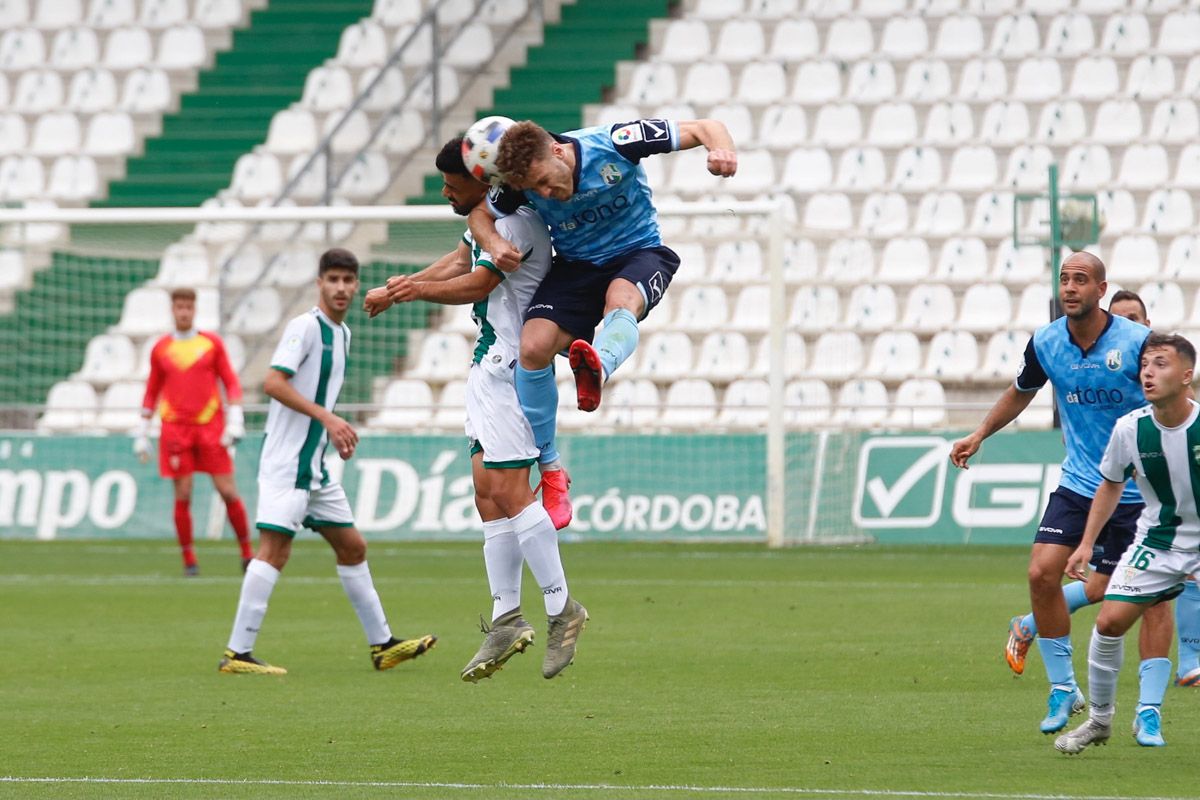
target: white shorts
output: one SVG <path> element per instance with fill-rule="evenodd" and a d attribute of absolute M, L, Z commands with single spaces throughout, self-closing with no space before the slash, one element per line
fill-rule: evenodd
<path fill-rule="evenodd" d="M 337 482 L 311 491 L 288 486 L 264 483 L 260 481 L 258 485 L 258 499 L 255 527 L 275 531 L 293 536 L 303 527 L 314 529 L 329 527 L 350 527 L 354 525 L 353 516 L 343 487 Z"/>
<path fill-rule="evenodd" d="M 485 466 L 492 468 L 517 468 L 529 466 L 536 462 L 540 454 L 529 423 L 520 405 L 513 380 L 513 370 L 505 363 L 492 363 L 491 359 L 485 359 L 477 364 L 473 364 L 467 379 L 465 400 L 467 416 L 465 430 L 473 453 L 482 451 Z"/>
<path fill-rule="evenodd" d="M 1110 599 L 1136 603 L 1150 603 L 1173 598 L 1181 592 L 1185 581 L 1200 569 L 1200 551 L 1163 550 L 1147 547 L 1142 544 L 1142 538 L 1138 536 L 1125 552 L 1113 573 L 1105 594 L 1105 601 Z"/>

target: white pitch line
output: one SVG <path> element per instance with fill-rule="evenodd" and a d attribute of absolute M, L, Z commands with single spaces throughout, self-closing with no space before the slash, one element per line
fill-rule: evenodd
<path fill-rule="evenodd" d="M 266 779 L 47 777 L 0 776 L 0 783 L 29 784 L 86 784 L 266 786 L 441 789 L 612 792 L 650 792 L 766 795 L 779 794 L 814 797 L 925 798 L 933 799 L 962 798 L 969 800 L 1189 800 L 1181 797 L 1160 796 L 1035 794 L 1013 793 L 884 790 L 864 789 L 826 789 L 795 787 L 754 787 L 657 784 L 637 785 L 603 784 L 519 783 L 423 782 L 409 781 L 354 781 Z"/>

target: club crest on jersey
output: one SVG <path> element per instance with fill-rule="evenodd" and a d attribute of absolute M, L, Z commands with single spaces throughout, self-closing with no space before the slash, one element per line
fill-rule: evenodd
<path fill-rule="evenodd" d="M 626 125 L 622 126 L 612 131 L 611 136 L 612 141 L 616 144 L 628 144 L 637 142 L 643 139 L 642 129 L 640 125 L 636 123 Z"/>
<path fill-rule="evenodd" d="M 619 183 L 622 178 L 619 168 L 614 163 L 605 163 L 600 170 L 600 175 L 606 184 L 611 186 Z"/>
<path fill-rule="evenodd" d="M 1120 370 L 1122 363 L 1122 352 L 1118 349 L 1112 349 L 1106 355 L 1106 366 L 1111 371 L 1116 371 Z"/>
<path fill-rule="evenodd" d="M 285 346 L 288 351 L 295 352 L 299 351 L 301 348 L 301 338 L 294 335 L 289 337 Z"/>

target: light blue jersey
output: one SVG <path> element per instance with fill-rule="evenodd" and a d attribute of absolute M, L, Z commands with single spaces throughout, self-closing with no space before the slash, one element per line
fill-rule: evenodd
<path fill-rule="evenodd" d="M 524 203 L 532 204 L 549 227 L 555 251 L 565 259 L 603 265 L 633 251 L 661 246 L 662 242 L 647 177 L 639 162 L 645 156 L 677 150 L 679 145 L 678 128 L 672 120 L 645 119 L 626 123 L 588 128 L 553 136 L 559 143 L 573 147 L 575 156 L 574 193 L 566 202 L 543 198 L 535 193 L 517 191 L 502 185 L 489 194 L 489 206 L 498 217 L 510 213 Z"/>
<path fill-rule="evenodd" d="M 1102 480 L 1099 466 L 1116 420 L 1146 403 L 1139 380 L 1141 348 L 1150 332 L 1149 328 L 1110 314 L 1108 324 L 1096 342 L 1086 352 L 1072 339 L 1065 316 L 1038 329 L 1026 347 L 1024 362 L 1014 385 L 1022 392 L 1035 392 L 1048 381 L 1052 384 L 1061 418 L 1066 451 L 1060 486 L 1090 498 L 1094 496 Z M 1129 481 L 1123 492 L 1120 503 L 1139 503 L 1143 500 L 1135 485 Z"/>

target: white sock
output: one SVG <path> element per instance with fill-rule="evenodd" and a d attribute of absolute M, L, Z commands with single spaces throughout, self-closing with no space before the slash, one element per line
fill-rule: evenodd
<path fill-rule="evenodd" d="M 483 522 L 484 540 L 483 551 L 486 571 L 493 601 L 492 621 L 520 606 L 520 597 L 523 561 L 521 546 L 508 518 Z"/>
<path fill-rule="evenodd" d="M 252 650 L 268 607 L 269 599 L 281 573 L 267 562 L 257 559 L 252 559 L 246 569 L 232 631 L 227 647 L 236 653 L 246 653 Z"/>
<path fill-rule="evenodd" d="M 525 560 L 542 590 L 547 614 L 553 616 L 561 613 L 565 606 L 568 589 L 559 553 L 557 533 L 544 507 L 536 501 L 510 520 L 519 542 Z"/>
<path fill-rule="evenodd" d="M 353 566 L 337 565 L 337 572 L 346 593 L 362 625 L 369 644 L 374 645 L 388 642 L 391 638 L 391 632 L 366 561 Z"/>
<path fill-rule="evenodd" d="M 1108 724 L 1111 720 L 1115 710 L 1114 705 L 1119 670 L 1123 660 L 1123 637 L 1112 637 L 1103 635 L 1093 628 L 1089 649 L 1088 662 L 1090 716 L 1099 722 Z"/>

